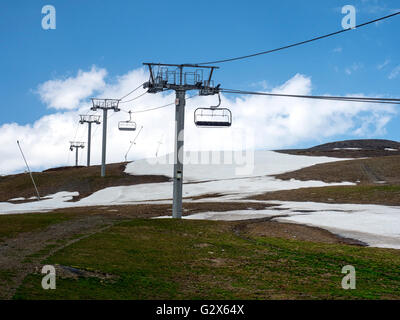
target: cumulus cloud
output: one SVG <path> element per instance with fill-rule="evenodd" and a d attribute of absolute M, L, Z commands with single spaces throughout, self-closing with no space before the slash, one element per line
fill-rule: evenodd
<path fill-rule="evenodd" d="M 203 97 L 197 96 L 186 101 L 185 150 L 239 150 L 253 147 L 270 149 L 285 148 L 304 142 L 318 142 L 344 135 L 366 136 L 381 135 L 385 133 L 385 126 L 395 115 L 395 109 L 389 105 L 282 98 L 262 96 L 240 96 L 223 94 L 222 99 L 222 107 L 229 107 L 233 114 L 233 126 L 228 129 L 198 129 L 193 122 L 193 113 L 196 108 L 217 104 L 217 96 Z M 148 80 L 148 75 L 143 68 L 133 70 L 115 79 L 110 83 L 105 82 L 106 71 L 94 67 L 88 72 L 79 71 L 77 76 L 61 80 L 52 80 L 40 86 L 39 96 L 50 108 L 65 109 L 43 117 L 28 125 L 13 123 L 6 124 L 0 127 L 0 143 L 3 147 L 0 152 L 0 174 L 4 174 L 24 170 L 24 164 L 15 141 L 20 140 L 32 168 L 37 169 L 73 164 L 75 154 L 69 151 L 69 141 L 87 141 L 87 126 L 78 124 L 79 114 L 86 114 L 90 108 L 89 99 L 94 92 L 101 97 L 119 98 Z M 127 159 L 135 159 L 155 156 L 157 149 L 159 155 L 172 152 L 174 148 L 174 105 L 149 112 L 141 112 L 132 114 L 138 127 L 144 127 Z M 175 96 L 172 91 L 161 94 L 147 94 L 139 99 L 119 105 L 124 111 L 109 114 L 108 127 L 107 162 L 121 162 L 137 132 L 122 132 L 118 130 L 118 122 L 129 118 L 127 111 L 139 111 L 160 106 L 174 102 Z M 305 95 L 312 94 L 312 79 L 298 73 L 281 85 L 268 91 L 275 93 L 285 93 Z M 92 128 L 92 164 L 99 164 L 101 160 L 101 125 Z M 80 154 L 80 163 L 84 164 L 86 160 L 86 148 Z M 128 100 L 144 92 L 143 88 L 126 98 Z M 348 93 L 354 95 L 363 95 L 359 93 Z"/>
<path fill-rule="evenodd" d="M 104 79 L 107 73 L 105 69 L 99 69 L 93 66 L 90 71 L 85 71 L 79 70 L 77 76 L 65 79 L 50 80 L 40 85 L 37 91 L 41 99 L 49 108 L 60 109 L 76 109 L 83 98 L 84 99 L 98 90 L 102 89 L 105 85 Z"/>

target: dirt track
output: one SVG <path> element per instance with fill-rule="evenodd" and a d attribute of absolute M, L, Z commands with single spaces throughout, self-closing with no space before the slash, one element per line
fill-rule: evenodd
<path fill-rule="evenodd" d="M 0 245 L 0 272 L 9 271 L 13 276 L 5 283 L 3 283 L 0 293 L 0 299 L 11 299 L 18 287 L 26 276 L 36 270 L 39 270 L 41 266 L 40 261 L 59 250 L 95 233 L 106 229 L 118 221 L 109 217 L 97 216 L 90 216 L 53 225 L 43 231 L 21 234 L 15 238 L 7 240 Z"/>

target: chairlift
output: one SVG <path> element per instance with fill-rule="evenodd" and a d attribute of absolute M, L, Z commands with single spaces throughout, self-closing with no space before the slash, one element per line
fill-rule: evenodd
<path fill-rule="evenodd" d="M 225 108 L 219 108 L 221 101 L 220 94 L 218 93 L 219 102 L 217 106 L 212 106 L 209 108 L 197 108 L 194 113 L 194 122 L 197 127 L 230 127 L 232 124 L 232 113 L 229 109 Z"/>
<path fill-rule="evenodd" d="M 136 129 L 136 123 L 133 121 L 132 120 L 131 113 L 133 112 L 129 111 L 129 115 L 130 119 L 126 121 L 120 121 L 118 125 L 119 130 L 122 131 L 135 131 Z"/>

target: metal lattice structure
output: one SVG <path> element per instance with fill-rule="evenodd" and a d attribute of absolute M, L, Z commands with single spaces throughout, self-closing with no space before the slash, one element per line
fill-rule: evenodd
<path fill-rule="evenodd" d="M 186 91 L 193 90 L 198 90 L 200 95 L 204 96 L 218 94 L 220 85 L 216 86 L 215 87 L 212 78 L 214 71 L 219 68 L 215 66 L 202 66 L 187 64 L 176 65 L 171 64 L 145 63 L 143 64 L 149 67 L 150 77 L 149 81 L 144 84 L 144 88 L 147 88 L 149 93 L 156 93 L 168 90 L 176 90 L 174 91 L 182 90 Z M 205 71 L 208 71 L 208 75 L 206 79 L 204 79 L 204 75 Z"/>
<path fill-rule="evenodd" d="M 80 115 L 80 119 L 79 123 L 82 124 L 87 123 L 91 123 L 100 124 L 100 120 L 101 116 L 97 115 Z"/>
<path fill-rule="evenodd" d="M 91 110 L 93 111 L 97 111 L 97 109 L 106 109 L 110 110 L 111 109 L 115 111 L 116 112 L 120 111 L 119 106 L 118 108 L 120 100 L 118 99 L 108 99 L 92 98 L 92 105 Z"/>

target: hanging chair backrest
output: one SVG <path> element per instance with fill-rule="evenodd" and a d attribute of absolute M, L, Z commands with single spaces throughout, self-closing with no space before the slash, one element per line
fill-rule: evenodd
<path fill-rule="evenodd" d="M 232 114 L 230 110 L 226 108 L 199 108 L 195 110 L 194 117 L 194 121 L 196 126 L 201 127 L 230 127 L 232 123 Z"/>
<path fill-rule="evenodd" d="M 119 130 L 124 131 L 135 131 L 136 129 L 136 123 L 132 121 L 120 121 L 118 126 Z"/>

